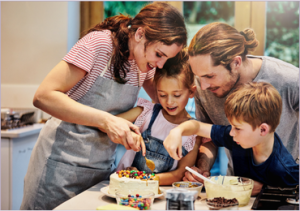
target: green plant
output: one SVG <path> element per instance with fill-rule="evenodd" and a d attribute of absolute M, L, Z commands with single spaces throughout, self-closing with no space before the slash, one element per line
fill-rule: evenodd
<path fill-rule="evenodd" d="M 139 13 L 140 10 L 146 5 L 150 3 L 149 1 L 105 1 L 104 4 L 104 18 L 105 18 L 121 14 L 125 15 L 129 15 L 132 17 Z"/>
<path fill-rule="evenodd" d="M 267 2 L 267 7 L 266 16 L 267 20 L 266 27 L 266 38 L 265 55 L 277 58 L 292 64 L 299 67 L 299 2 Z"/>

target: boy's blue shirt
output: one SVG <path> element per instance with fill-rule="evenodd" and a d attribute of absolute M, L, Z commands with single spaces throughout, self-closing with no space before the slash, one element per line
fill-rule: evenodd
<path fill-rule="evenodd" d="M 215 145 L 219 147 L 223 146 L 230 150 L 231 150 L 233 162 L 234 172 L 235 176 L 240 176 L 247 177 L 265 184 L 276 187 L 282 187 L 295 186 L 299 184 L 299 166 L 294 160 L 291 154 L 287 150 L 284 146 L 279 136 L 274 132 L 274 144 L 272 153 L 266 161 L 258 165 L 254 164 L 253 153 L 252 148 L 248 149 L 245 149 L 238 145 L 229 134 L 231 129 L 231 125 L 228 126 L 214 125 L 213 124 L 211 132 L 211 138 Z"/>

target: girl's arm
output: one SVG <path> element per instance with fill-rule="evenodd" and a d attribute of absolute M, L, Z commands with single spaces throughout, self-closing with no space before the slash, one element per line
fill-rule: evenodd
<path fill-rule="evenodd" d="M 137 118 L 143 111 L 143 107 L 138 106 L 136 107 L 135 107 L 123 113 L 121 113 L 115 116 L 120 117 L 127 120 L 131 122 L 134 122 Z"/>
<path fill-rule="evenodd" d="M 177 169 L 169 172 L 166 172 L 157 174 L 160 179 L 160 185 L 172 185 L 173 182 L 176 182 L 181 181 L 184 176 L 186 170 L 185 169 L 186 166 L 191 167 L 195 165 L 196 160 L 198 152 L 198 150 L 200 146 L 201 140 L 199 136 L 197 136 L 196 139 L 196 141 L 193 149 L 185 156 L 181 159 L 178 163 Z"/>
<path fill-rule="evenodd" d="M 181 137 L 184 136 L 196 135 L 207 138 L 210 138 L 210 136 L 212 125 L 210 124 L 200 122 L 196 120 L 190 120 L 182 123 L 178 126 L 171 130 L 169 134 L 163 143 L 166 149 L 172 158 L 176 160 L 180 160 L 182 156 L 182 141 Z"/>
<path fill-rule="evenodd" d="M 131 134 L 131 130 L 132 130 L 139 134 L 139 128 L 130 122 L 121 118 L 112 115 L 107 112 L 84 105 L 72 99 L 64 93 L 68 91 L 80 81 L 86 74 L 84 70 L 64 61 L 61 61 L 53 68 L 40 85 L 35 94 L 33 101 L 33 105 L 55 117 L 67 122 L 83 125 L 95 127 L 106 133 L 113 142 L 124 145 L 126 149 L 132 149 L 137 151 L 139 147 L 134 141 Z"/>

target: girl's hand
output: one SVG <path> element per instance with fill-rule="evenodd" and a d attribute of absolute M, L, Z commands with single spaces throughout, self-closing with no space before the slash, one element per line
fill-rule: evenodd
<path fill-rule="evenodd" d="M 140 135 L 139 127 L 128 121 L 120 117 L 116 117 L 116 116 L 111 115 L 107 118 L 105 122 L 105 126 L 104 130 L 107 134 L 111 141 L 115 143 L 124 145 L 124 147 L 128 150 L 132 149 L 135 151 L 140 151 L 140 146 L 144 147 L 142 145 L 138 138 L 135 138 L 135 141 L 132 135 L 132 131 L 139 135 Z M 99 130 L 103 131 L 100 127 Z"/>
<path fill-rule="evenodd" d="M 171 130 L 169 134 L 164 141 L 163 144 L 165 148 L 171 157 L 176 160 L 180 160 L 182 157 L 182 134 L 179 128 L 175 128 Z"/>

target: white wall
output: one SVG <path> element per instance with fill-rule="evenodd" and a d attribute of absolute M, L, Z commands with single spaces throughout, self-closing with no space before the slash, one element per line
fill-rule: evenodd
<path fill-rule="evenodd" d="M 79 2 L 38 2 L 21 1 L 17 2 L 1 2 L 1 107 L 24 108 L 33 108 L 32 101 L 35 92 L 38 86 L 49 72 L 66 54 L 70 48 L 79 38 Z"/>

